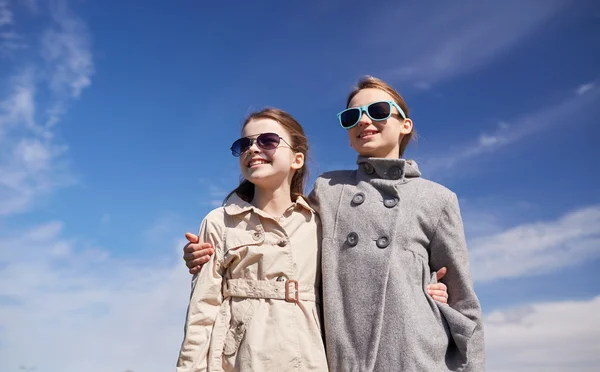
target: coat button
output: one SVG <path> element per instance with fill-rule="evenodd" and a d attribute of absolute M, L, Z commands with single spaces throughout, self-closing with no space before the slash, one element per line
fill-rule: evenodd
<path fill-rule="evenodd" d="M 348 234 L 346 240 L 349 246 L 356 246 L 358 242 L 358 235 L 354 232 L 352 232 Z"/>
<path fill-rule="evenodd" d="M 352 199 L 352 203 L 356 205 L 359 205 L 363 203 L 365 199 L 365 197 L 364 193 L 360 192 L 356 194 L 355 194 Z"/>
<path fill-rule="evenodd" d="M 253 233 L 253 239 L 257 241 L 261 239 L 261 233 L 258 231 L 257 231 Z"/>
<path fill-rule="evenodd" d="M 388 175 L 390 179 L 398 179 L 400 178 L 402 174 L 402 170 L 398 167 L 394 166 L 388 170 Z"/>
<path fill-rule="evenodd" d="M 278 282 L 282 282 L 285 281 L 285 278 L 282 276 L 280 276 L 276 278 L 277 283 Z"/>
<path fill-rule="evenodd" d="M 373 174 L 374 172 L 374 168 L 371 164 L 367 163 L 362 163 L 362 167 L 363 171 L 367 174 Z"/>
<path fill-rule="evenodd" d="M 239 332 L 241 332 L 243 328 L 243 323 L 238 323 L 236 327 L 236 331 Z"/>
<path fill-rule="evenodd" d="M 386 248 L 389 244 L 390 242 L 388 237 L 386 236 L 382 236 L 377 239 L 376 244 L 378 248 Z"/>
<path fill-rule="evenodd" d="M 276 244 L 280 247 L 285 247 L 287 245 L 287 241 L 285 240 L 281 240 Z"/>
<path fill-rule="evenodd" d="M 392 208 L 396 206 L 398 203 L 398 199 L 394 198 L 386 198 L 384 201 L 384 205 L 388 208 Z"/>

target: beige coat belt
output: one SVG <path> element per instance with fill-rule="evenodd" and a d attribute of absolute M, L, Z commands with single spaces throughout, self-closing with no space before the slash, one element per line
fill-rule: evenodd
<path fill-rule="evenodd" d="M 317 297 L 315 293 L 314 287 L 299 286 L 297 280 L 276 281 L 241 279 L 227 279 L 227 287 L 223 293 L 225 297 L 239 297 L 252 298 L 275 299 L 284 300 L 288 302 L 309 301 L 316 302 Z"/>

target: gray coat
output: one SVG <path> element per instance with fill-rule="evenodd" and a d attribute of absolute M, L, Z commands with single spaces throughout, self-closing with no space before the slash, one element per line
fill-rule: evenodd
<path fill-rule="evenodd" d="M 328 172 L 319 177 L 310 196 L 311 204 L 320 214 L 323 228 L 322 261 L 323 295 L 326 343 L 330 371 L 485 371 L 484 339 L 480 304 L 473 288 L 463 227 L 456 195 L 445 187 L 422 178 L 415 163 L 401 159 L 381 159 L 358 157 L 358 170 Z M 448 287 L 449 305 L 437 304 L 425 291 L 426 286 L 435 279 L 435 271 L 444 266 L 449 270 L 443 281 Z"/>

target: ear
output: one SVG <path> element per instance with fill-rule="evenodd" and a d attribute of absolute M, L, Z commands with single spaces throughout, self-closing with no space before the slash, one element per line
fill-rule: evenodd
<path fill-rule="evenodd" d="M 400 133 L 404 135 L 411 133 L 413 128 L 413 124 L 412 120 L 407 118 L 401 123 L 401 129 Z"/>
<path fill-rule="evenodd" d="M 294 153 L 292 161 L 291 168 L 295 170 L 301 169 L 304 165 L 305 161 L 305 157 L 303 153 L 297 152 L 298 153 Z"/>

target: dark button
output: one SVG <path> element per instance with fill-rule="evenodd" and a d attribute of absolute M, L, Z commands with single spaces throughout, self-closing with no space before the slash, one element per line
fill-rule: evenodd
<path fill-rule="evenodd" d="M 402 170 L 399 168 L 395 166 L 392 166 L 388 171 L 388 175 L 390 179 L 398 179 L 400 178 L 402 174 Z"/>
<path fill-rule="evenodd" d="M 348 234 L 347 237 L 346 242 L 347 240 L 348 245 L 352 246 L 356 246 L 358 242 L 358 235 L 354 232 L 352 232 Z"/>
<path fill-rule="evenodd" d="M 285 278 L 282 276 L 280 276 L 276 278 L 277 283 L 278 282 L 282 282 L 285 281 Z"/>
<path fill-rule="evenodd" d="M 367 163 L 362 163 L 362 167 L 364 172 L 368 174 L 370 174 L 374 173 L 374 168 L 371 164 Z"/>
<path fill-rule="evenodd" d="M 360 192 L 356 194 L 355 194 L 352 199 L 352 203 L 356 205 L 359 205 L 363 203 L 365 199 L 365 197 L 364 193 Z"/>
<path fill-rule="evenodd" d="M 386 248 L 389 244 L 390 242 L 388 237 L 386 236 L 382 236 L 377 239 L 376 244 L 378 248 Z"/>
<path fill-rule="evenodd" d="M 243 323 L 238 323 L 236 327 L 236 331 L 239 332 L 241 332 L 243 328 Z"/>
<path fill-rule="evenodd" d="M 287 241 L 285 240 L 281 240 L 276 244 L 281 247 L 285 247 L 287 245 Z"/>
<path fill-rule="evenodd" d="M 259 240 L 261 239 L 261 233 L 258 231 L 257 231 L 253 233 L 253 239 L 258 241 Z"/>
<path fill-rule="evenodd" d="M 384 201 L 384 205 L 388 208 L 392 208 L 396 206 L 398 203 L 398 199 L 394 198 L 386 198 Z"/>

